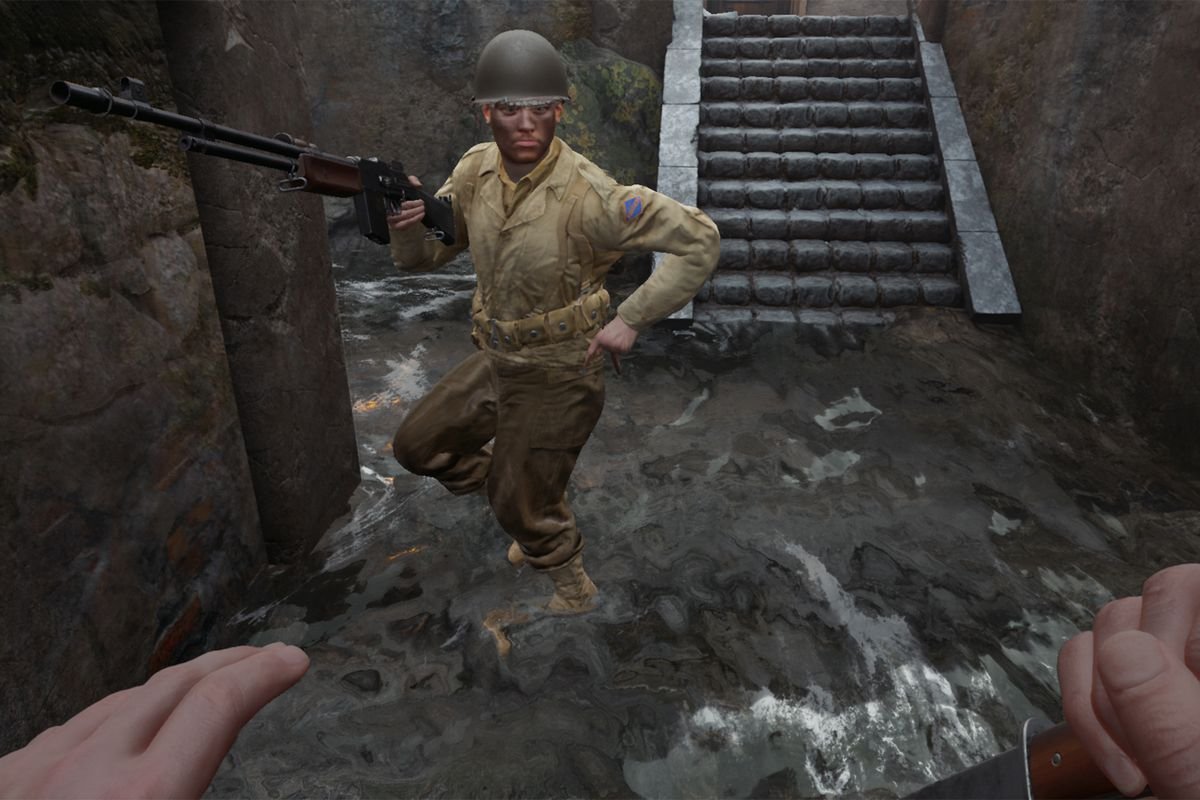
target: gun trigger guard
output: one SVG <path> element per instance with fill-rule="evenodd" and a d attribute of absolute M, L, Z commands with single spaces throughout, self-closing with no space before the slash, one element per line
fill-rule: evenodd
<path fill-rule="evenodd" d="M 427 241 L 442 241 L 445 237 L 445 232 L 439 229 L 430 229 L 425 233 L 424 240 Z"/>
<path fill-rule="evenodd" d="M 307 179 L 303 177 L 289 177 L 278 182 L 278 191 L 283 192 L 301 191 L 307 187 L 308 183 Z"/>

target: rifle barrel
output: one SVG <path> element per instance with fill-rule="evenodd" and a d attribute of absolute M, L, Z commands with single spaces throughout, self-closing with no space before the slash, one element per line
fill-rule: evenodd
<path fill-rule="evenodd" d="M 291 172 L 295 166 L 295 161 L 287 158 L 269 155 L 253 150 L 232 145 L 220 143 L 192 136 L 185 135 L 180 137 L 179 144 L 182 149 L 189 152 L 195 152 L 284 171 Z"/>
<path fill-rule="evenodd" d="M 273 153 L 293 159 L 310 150 L 278 139 L 258 135 L 157 108 L 141 101 L 130 100 L 115 96 L 109 91 L 98 88 L 90 88 L 70 82 L 61 80 L 53 83 L 50 92 L 51 100 L 60 105 L 70 105 L 102 116 L 110 114 L 169 127 L 209 140 L 214 139 Z"/>

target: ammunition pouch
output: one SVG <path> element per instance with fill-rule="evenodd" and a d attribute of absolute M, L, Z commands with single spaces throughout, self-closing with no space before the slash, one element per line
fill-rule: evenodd
<path fill-rule="evenodd" d="M 481 310 L 473 314 L 474 329 L 472 338 L 486 348 L 501 351 L 510 352 L 552 343 L 563 342 L 601 327 L 606 323 L 610 296 L 606 290 L 601 290 L 584 296 L 570 305 L 538 315 L 516 320 L 499 320 L 487 317 Z"/>

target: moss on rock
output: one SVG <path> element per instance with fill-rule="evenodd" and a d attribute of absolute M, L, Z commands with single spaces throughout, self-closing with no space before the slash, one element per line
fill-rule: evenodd
<path fill-rule="evenodd" d="M 650 68 L 595 45 L 586 39 L 566 43 L 562 49 L 571 85 L 571 99 L 560 127 L 560 135 L 577 150 L 594 161 L 623 183 L 654 184 L 656 176 L 662 85 Z"/>

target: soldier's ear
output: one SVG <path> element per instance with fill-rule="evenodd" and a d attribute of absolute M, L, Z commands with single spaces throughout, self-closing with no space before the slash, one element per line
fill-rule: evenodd
<path fill-rule="evenodd" d="M 481 106 L 483 118 L 486 124 L 490 124 L 491 110 L 492 112 L 491 104 L 484 104 Z"/>
<path fill-rule="evenodd" d="M 554 114 L 556 123 L 561 121 L 562 116 L 564 111 L 563 103 L 560 101 L 556 103 L 555 108 Z"/>

